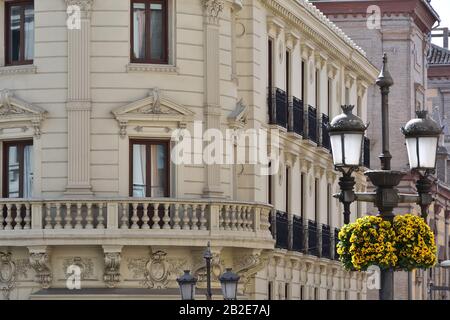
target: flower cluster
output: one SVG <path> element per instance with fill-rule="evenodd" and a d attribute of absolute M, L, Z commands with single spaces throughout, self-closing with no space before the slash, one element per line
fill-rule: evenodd
<path fill-rule="evenodd" d="M 391 266 L 395 266 L 397 262 L 397 258 L 394 240 L 395 235 L 390 222 L 384 221 L 382 218 L 374 216 L 366 216 L 359 219 L 354 223 L 350 224 L 344 226 L 339 233 L 339 242 L 337 246 L 337 251 L 340 256 L 340 260 L 346 269 L 351 270 L 365 271 L 371 265 L 377 265 L 381 268 L 388 268 Z"/>
<path fill-rule="evenodd" d="M 425 269 L 433 266 L 436 261 L 436 247 L 434 243 L 434 236 L 428 225 L 419 217 L 408 214 L 409 215 L 397 216 L 392 225 L 389 221 L 385 221 L 380 217 L 372 216 L 368 216 L 358 219 L 354 223 L 346 225 L 339 232 L 339 242 L 337 245 L 337 251 L 344 266 L 347 270 L 365 271 L 370 265 L 376 265 L 382 269 L 411 270 L 415 268 L 420 268 Z"/>
<path fill-rule="evenodd" d="M 399 264 L 403 270 L 411 270 L 417 268 L 425 269 L 434 266 L 436 262 L 436 248 L 434 235 L 429 226 L 425 223 L 423 219 L 417 216 L 408 214 L 401 216 L 397 216 L 394 221 L 394 225 L 396 246 L 398 249 L 398 254 Z"/>

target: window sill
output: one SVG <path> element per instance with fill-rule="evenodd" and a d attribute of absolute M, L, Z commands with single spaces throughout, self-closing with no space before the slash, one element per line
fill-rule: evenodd
<path fill-rule="evenodd" d="M 178 67 L 172 65 L 150 64 L 131 63 L 126 66 L 127 72 L 157 72 L 171 74 L 178 74 Z"/>
<path fill-rule="evenodd" d="M 0 67 L 0 75 L 5 75 L 24 74 L 35 74 L 37 71 L 37 66 L 36 66 L 32 64 L 30 65 L 24 65 L 4 66 Z"/>

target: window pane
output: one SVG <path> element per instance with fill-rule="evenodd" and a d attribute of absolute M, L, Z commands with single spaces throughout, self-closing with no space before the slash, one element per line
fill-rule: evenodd
<path fill-rule="evenodd" d="M 133 54 L 135 59 L 145 59 L 145 26 L 146 22 L 145 21 L 145 3 L 134 3 L 133 6 Z"/>
<path fill-rule="evenodd" d="M 133 147 L 133 197 L 145 197 L 146 195 L 146 145 L 139 145 L 135 144 Z"/>
<path fill-rule="evenodd" d="M 29 5 L 25 7 L 24 15 L 25 13 L 25 31 L 24 29 L 25 35 L 25 60 L 33 60 L 34 56 L 34 10 L 33 5 Z"/>
<path fill-rule="evenodd" d="M 31 198 L 32 196 L 33 184 L 33 146 L 29 145 L 28 145 L 24 147 L 24 160 L 23 167 L 24 165 L 23 188 L 23 197 L 26 198 Z"/>
<path fill-rule="evenodd" d="M 150 19 L 151 25 L 151 37 L 150 41 L 151 57 L 152 60 L 160 60 L 164 59 L 164 50 L 163 17 L 163 10 L 162 4 L 151 4 L 151 15 Z"/>
<path fill-rule="evenodd" d="M 10 146 L 8 149 L 8 198 L 19 198 L 19 184 L 20 178 L 19 173 L 20 175 L 19 168 L 20 170 L 18 155 L 18 146 Z"/>
<path fill-rule="evenodd" d="M 21 6 L 12 6 L 10 13 L 10 19 L 9 52 L 10 57 L 11 61 L 20 61 L 20 46 L 21 32 L 20 28 L 21 22 L 20 16 L 21 16 Z"/>
<path fill-rule="evenodd" d="M 165 145 L 151 145 L 151 157 L 152 157 L 150 165 L 151 165 L 151 197 L 164 197 L 167 195 L 165 194 L 167 183 L 167 151 Z"/>

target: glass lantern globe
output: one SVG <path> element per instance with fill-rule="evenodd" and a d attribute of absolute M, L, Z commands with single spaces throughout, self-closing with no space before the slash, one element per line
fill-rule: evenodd
<path fill-rule="evenodd" d="M 237 294 L 237 292 L 238 282 L 240 278 L 237 274 L 233 273 L 231 268 L 227 268 L 225 273 L 219 277 L 221 284 L 223 296 L 225 300 L 236 300 Z"/>
<path fill-rule="evenodd" d="M 197 280 L 197 279 L 190 274 L 190 270 L 184 270 L 184 274 L 180 277 L 176 279 L 179 285 L 182 300 L 194 300 L 195 298 L 195 291 Z"/>
<path fill-rule="evenodd" d="M 433 120 L 426 115 L 429 113 L 425 110 L 415 112 L 417 113 L 417 118 L 410 120 L 402 129 L 402 131 L 405 136 L 410 168 L 412 170 L 433 170 L 436 166 L 437 151 L 438 145 L 439 137 L 442 132 L 442 128 Z"/>
<path fill-rule="evenodd" d="M 341 107 L 344 112 L 337 116 L 333 119 L 328 127 L 330 138 L 334 165 L 338 168 L 353 168 L 361 166 L 364 134 L 367 128 L 362 119 L 352 113 L 354 106 L 352 105 L 343 105 Z"/>

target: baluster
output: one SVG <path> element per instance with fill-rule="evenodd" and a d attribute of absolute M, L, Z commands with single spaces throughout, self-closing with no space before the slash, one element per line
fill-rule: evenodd
<path fill-rule="evenodd" d="M 71 203 L 67 203 L 65 204 L 66 210 L 65 221 L 66 221 L 64 225 L 63 224 L 63 229 L 72 229 L 74 228 L 72 215 L 71 206 L 72 206 Z"/>
<path fill-rule="evenodd" d="M 159 213 L 159 208 L 160 204 L 159 203 L 155 203 L 154 206 L 154 213 L 152 218 L 153 226 L 152 224 L 152 229 L 161 229 L 160 225 L 159 224 L 160 220 Z"/>
<path fill-rule="evenodd" d="M 4 228 L 4 218 L 3 211 L 4 213 L 5 204 L 3 204 L 1 205 L 0 220 L 0 230 L 3 230 Z"/>
<path fill-rule="evenodd" d="M 131 229 L 139 229 L 138 222 L 139 220 L 137 212 L 138 203 L 134 203 L 132 204 L 133 212 L 131 220 L 132 222 Z"/>
<path fill-rule="evenodd" d="M 207 225 L 206 227 L 207 220 L 205 216 L 205 209 L 206 205 L 205 204 L 201 204 L 200 207 L 201 212 L 200 215 L 200 230 L 207 230 Z M 220 217 L 220 213 L 219 211 L 219 215 Z"/>
<path fill-rule="evenodd" d="M 15 205 L 16 209 L 16 213 L 15 222 L 14 230 L 21 230 L 22 228 L 22 224 L 23 220 L 21 215 L 22 211 L 22 204 L 17 204 Z"/>
<path fill-rule="evenodd" d="M 6 224 L 4 230 L 12 230 L 12 211 L 11 213 L 12 204 L 8 203 L 6 205 L 7 210 L 6 213 L 6 218 L 5 220 Z"/>
<path fill-rule="evenodd" d="M 193 204 L 191 205 L 192 209 L 192 225 L 191 229 L 194 230 L 199 230 L 198 224 L 199 220 L 197 214 L 197 210 L 199 206 L 198 204 Z"/>
<path fill-rule="evenodd" d="M 82 203 L 78 203 L 76 204 L 77 210 L 75 220 L 76 221 L 75 228 L 76 229 L 83 229 L 82 222 L 83 219 L 82 214 Z"/>
<path fill-rule="evenodd" d="M 129 229 L 129 216 L 127 212 L 128 203 L 123 203 L 121 204 L 122 208 L 121 226 L 121 229 Z"/>
<path fill-rule="evenodd" d="M 104 221 L 103 211 L 104 203 L 99 203 L 98 206 L 97 226 L 97 229 L 103 229 L 105 228 Z"/>
<path fill-rule="evenodd" d="M 252 223 L 253 225 L 253 220 L 251 216 L 251 212 L 252 208 L 249 206 L 247 206 L 245 211 L 246 221 L 246 229 L 247 231 L 251 231 L 253 230 Z"/>
<path fill-rule="evenodd" d="M 180 225 L 181 217 L 180 219 L 179 205 L 177 202 L 175 205 L 174 203 L 175 210 L 173 222 L 174 222 L 173 229 L 179 230 L 180 229 L 181 229 Z"/>
<path fill-rule="evenodd" d="M 226 207 L 228 207 L 228 210 L 225 211 L 225 230 L 231 230 L 230 226 L 231 220 L 232 210 L 232 206 L 230 205 Z"/>
<path fill-rule="evenodd" d="M 226 206 L 221 206 L 219 210 L 219 230 L 224 230 L 225 228 L 224 223 L 225 223 L 224 219 L 224 215 L 226 215 Z"/>
<path fill-rule="evenodd" d="M 143 210 L 142 219 L 142 224 L 141 229 L 150 229 L 149 222 L 150 221 L 149 212 L 151 208 L 151 203 L 146 203 L 148 204 L 142 203 L 142 212 Z"/>
<path fill-rule="evenodd" d="M 92 207 L 92 203 L 88 203 L 86 204 L 87 208 L 86 220 L 86 224 L 85 228 L 88 229 L 92 229 L 94 228 L 93 223 Z"/>
<path fill-rule="evenodd" d="M 183 224 L 182 229 L 185 230 L 189 230 L 190 228 L 189 221 L 190 223 L 189 210 L 188 208 L 191 206 L 188 204 L 184 204 L 182 205 L 183 209 Z"/>
<path fill-rule="evenodd" d="M 238 206 L 240 205 L 236 206 L 237 225 L 237 230 L 240 231 L 244 230 L 243 225 L 244 220 L 242 218 L 242 213 L 245 207 L 243 206 Z"/>
<path fill-rule="evenodd" d="M 24 221 L 25 223 L 23 228 L 27 230 L 31 228 L 30 223 L 31 223 L 31 219 L 30 208 L 31 207 L 30 203 L 25 203 L 25 216 Z M 0 220 L 0 230 L 2 225 Z M 1 216 L 2 216 L 1 212 L 0 215 Z"/>
<path fill-rule="evenodd" d="M 169 210 L 170 204 L 164 203 L 164 212 L 163 223 L 164 221 L 163 229 L 170 229 L 170 221 Z"/>
<path fill-rule="evenodd" d="M 57 203 L 56 206 L 55 220 L 55 224 L 54 229 L 62 229 L 62 225 L 61 223 L 62 219 L 61 204 L 62 203 Z M 53 203 L 52 207 L 54 205 Z"/>
<path fill-rule="evenodd" d="M 45 221 L 45 229 L 50 229 L 54 228 L 52 226 L 51 220 L 52 222 L 51 213 L 51 204 L 47 204 L 45 205 L 46 209 L 46 213 L 44 221 Z"/>

